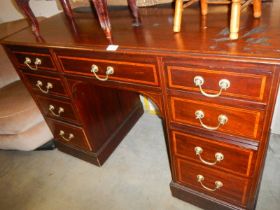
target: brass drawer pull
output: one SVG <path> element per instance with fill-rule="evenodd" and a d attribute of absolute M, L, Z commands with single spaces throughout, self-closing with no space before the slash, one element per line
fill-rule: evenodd
<path fill-rule="evenodd" d="M 72 141 L 70 140 L 74 138 L 74 136 L 71 132 L 68 137 L 69 138 L 64 137 L 65 132 L 62 130 L 60 130 L 59 135 L 66 141 Z"/>
<path fill-rule="evenodd" d="M 202 159 L 201 155 L 203 151 L 204 150 L 200 147 L 198 146 L 194 148 L 195 152 L 196 155 L 200 157 L 199 158 L 201 161 L 202 162 L 205 164 L 210 165 L 216 165 L 216 163 L 222 161 L 224 159 L 224 155 L 223 154 L 219 152 L 215 153 L 215 157 L 216 161 L 212 162 L 210 162 L 203 160 L 203 157 Z"/>
<path fill-rule="evenodd" d="M 57 115 L 55 112 L 54 114 L 55 107 L 53 105 L 49 105 L 49 110 L 53 116 L 58 117 L 60 117 L 63 112 L 64 112 L 64 108 L 60 107 L 59 107 Z"/>
<path fill-rule="evenodd" d="M 216 182 L 215 180 L 215 188 L 213 189 L 207 187 L 202 183 L 204 180 L 204 176 L 199 174 L 198 176 L 197 174 L 197 182 L 199 182 L 203 188 L 209 191 L 213 191 L 211 192 L 215 191 L 220 188 L 223 187 L 223 183 L 222 182 L 217 180 Z"/>
<path fill-rule="evenodd" d="M 114 73 L 114 68 L 112 66 L 108 66 L 106 72 L 106 77 L 102 78 L 100 78 L 97 74 L 98 70 L 99 70 L 97 65 L 93 64 L 91 68 L 91 72 L 93 73 L 96 78 L 97 79 L 101 81 L 107 81 L 109 79 L 109 75 L 115 74 Z"/>
<path fill-rule="evenodd" d="M 228 89 L 230 86 L 230 81 L 226 79 L 221 79 L 219 82 L 220 91 L 216 94 L 209 94 L 205 92 L 202 88 L 202 86 L 204 83 L 204 78 L 200 76 L 195 76 L 194 78 L 194 82 L 195 86 L 198 86 L 200 90 L 200 91 L 204 96 L 212 98 L 217 97 L 221 95 L 222 91 Z"/>
<path fill-rule="evenodd" d="M 227 116 L 222 114 L 218 116 L 218 120 L 219 124 L 215 127 L 205 125 L 202 121 L 202 119 L 203 119 L 205 115 L 203 111 L 201 110 L 197 110 L 195 113 L 196 119 L 198 119 L 202 127 L 203 127 L 208 130 L 216 130 L 222 125 L 226 124 L 228 122 L 228 118 Z"/>
<path fill-rule="evenodd" d="M 34 71 L 38 70 L 38 66 L 42 64 L 42 63 L 41 59 L 37 58 L 36 58 L 34 63 L 35 67 L 33 67 L 30 65 L 32 62 L 30 58 L 29 57 L 25 57 L 24 65 L 25 63 L 26 67 L 27 65 L 29 69 Z"/>
<path fill-rule="evenodd" d="M 40 90 L 42 92 L 46 94 L 50 91 L 49 90 L 53 88 L 53 87 L 52 83 L 48 82 L 47 81 L 46 90 L 42 89 L 43 84 L 42 81 L 38 80 L 36 84 L 36 85 Z"/>

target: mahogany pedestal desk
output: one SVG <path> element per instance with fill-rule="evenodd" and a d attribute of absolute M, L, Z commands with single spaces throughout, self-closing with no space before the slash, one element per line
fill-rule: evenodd
<path fill-rule="evenodd" d="M 174 34 L 172 30 L 173 9 L 163 7 L 140 9 L 143 26 L 135 28 L 130 25 L 129 13 L 126 9 L 111 12 L 112 30 L 114 44 L 120 46 L 114 51 L 107 50 L 108 42 L 97 20 L 90 14 L 79 14 L 75 19 L 75 28 L 62 13 L 43 21 L 40 25 L 42 39 L 36 39 L 31 29 L 26 29 L 5 39 L 2 43 L 21 78 L 37 103 L 55 137 L 57 146 L 60 150 L 97 165 L 101 166 L 141 115 L 143 111 L 138 95 L 142 94 L 149 97 L 157 106 L 160 111 L 166 133 L 167 150 L 169 155 L 172 180 L 170 185 L 173 196 L 206 209 L 255 209 L 268 143 L 269 130 L 278 88 L 280 75 L 280 49 L 279 36 L 280 2 L 277 0 L 272 3 L 266 3 L 263 9 L 263 18 L 259 20 L 254 19 L 251 14 L 243 14 L 241 25 L 240 38 L 237 42 L 229 40 L 227 31 L 227 14 L 208 15 L 209 21 L 202 19 L 198 10 L 189 11 L 185 24 L 189 26 L 180 33 Z"/>

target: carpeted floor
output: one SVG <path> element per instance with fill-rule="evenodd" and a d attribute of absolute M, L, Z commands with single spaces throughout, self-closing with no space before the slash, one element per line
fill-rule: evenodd
<path fill-rule="evenodd" d="M 170 175 L 165 143 L 160 119 L 155 116 L 145 114 L 119 146 L 103 167 L 100 168 L 65 154 L 57 150 L 51 151 L 18 152 L 14 151 L 0 151 L 0 210 L 6 210 L 127 210 L 194 210 L 198 208 L 172 197 L 169 189 Z M 280 171 L 278 168 L 280 165 L 280 136 L 272 135 L 271 142 L 258 203 L 257 210 L 279 210 L 280 202 Z"/>

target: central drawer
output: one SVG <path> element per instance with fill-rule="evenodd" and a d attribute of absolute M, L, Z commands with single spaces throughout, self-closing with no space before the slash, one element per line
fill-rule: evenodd
<path fill-rule="evenodd" d="M 130 83 L 134 83 L 146 85 L 159 86 L 158 73 L 155 64 L 147 63 L 132 62 L 111 60 L 88 58 L 73 57 L 58 55 L 59 60 L 61 64 L 63 72 L 74 74 L 83 75 L 93 77 L 104 81 L 105 80 L 109 79 L 109 80 L 125 82 Z M 107 71 L 111 68 L 111 72 Z M 92 71 L 95 70 L 95 73 Z"/>
<path fill-rule="evenodd" d="M 253 110 L 234 107 L 229 106 L 220 104 L 210 103 L 171 96 L 170 95 L 169 99 L 171 114 L 170 112 L 172 122 L 181 124 L 185 124 L 211 131 L 215 131 L 222 132 L 228 134 L 232 134 L 253 139 L 258 140 L 260 139 L 262 131 L 264 116 L 264 112 L 259 110 Z"/>

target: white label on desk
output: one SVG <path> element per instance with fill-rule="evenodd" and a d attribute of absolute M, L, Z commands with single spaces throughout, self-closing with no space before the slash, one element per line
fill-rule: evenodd
<path fill-rule="evenodd" d="M 107 45 L 109 46 L 105 49 L 108 51 L 116 51 L 118 49 L 119 45 Z"/>

